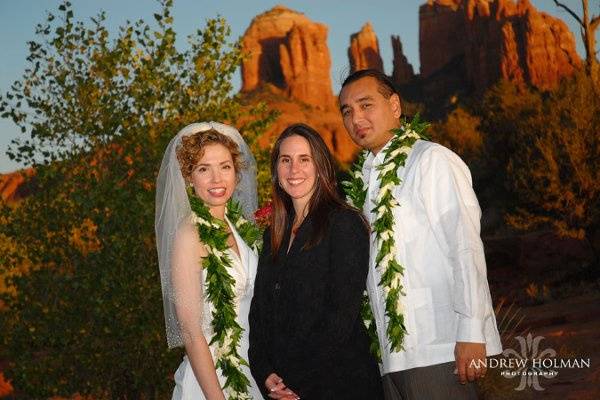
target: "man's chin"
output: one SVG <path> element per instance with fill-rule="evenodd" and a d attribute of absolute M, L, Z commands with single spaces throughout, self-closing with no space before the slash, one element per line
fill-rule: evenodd
<path fill-rule="evenodd" d="M 359 137 L 357 136 L 353 136 L 355 137 L 351 137 L 352 141 L 358 146 L 364 148 L 368 148 L 369 142 L 366 136 Z"/>
<path fill-rule="evenodd" d="M 371 141 L 370 141 L 365 138 L 365 139 L 361 141 L 358 143 L 357 144 L 361 147 L 368 150 L 371 150 L 372 146 L 372 145 Z"/>

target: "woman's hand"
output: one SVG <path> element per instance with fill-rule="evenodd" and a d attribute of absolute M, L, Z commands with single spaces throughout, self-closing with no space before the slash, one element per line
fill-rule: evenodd
<path fill-rule="evenodd" d="M 273 399 L 282 400 L 298 400 L 301 398 L 291 390 L 283 383 L 283 379 L 275 373 L 271 373 L 265 381 L 265 386 L 269 392 L 269 397 Z"/>

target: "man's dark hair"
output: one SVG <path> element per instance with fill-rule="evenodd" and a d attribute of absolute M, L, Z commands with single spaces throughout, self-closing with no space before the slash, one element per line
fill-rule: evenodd
<path fill-rule="evenodd" d="M 360 79 L 367 77 L 372 77 L 377 81 L 378 85 L 378 90 L 387 100 L 392 94 L 396 94 L 400 97 L 399 91 L 393 81 L 386 75 L 382 72 L 378 70 L 374 69 L 362 69 L 354 72 L 347 77 L 342 84 L 342 89 L 347 85 Z"/>

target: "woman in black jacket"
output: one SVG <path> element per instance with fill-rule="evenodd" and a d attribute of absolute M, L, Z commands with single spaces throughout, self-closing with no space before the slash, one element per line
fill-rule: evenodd
<path fill-rule="evenodd" d="M 376 362 L 369 350 L 369 341 L 360 313 L 368 270 L 369 248 L 368 228 L 361 214 L 344 203 L 338 195 L 332 157 L 321 137 L 311 128 L 301 123 L 289 127 L 278 137 L 271 155 L 271 168 L 273 188 L 273 209 L 270 228 L 265 232 L 263 248 L 259 261 L 254 294 L 250 312 L 250 343 L 249 356 L 251 372 L 266 396 L 277 399 L 378 399 L 383 397 L 379 372 Z"/>

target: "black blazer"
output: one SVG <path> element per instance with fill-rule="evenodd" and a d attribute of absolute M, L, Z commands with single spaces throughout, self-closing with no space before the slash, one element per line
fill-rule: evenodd
<path fill-rule="evenodd" d="M 275 260 L 271 251 L 270 230 L 265 231 L 263 249 L 260 255 L 254 293 L 250 313 L 250 340 L 249 357 L 251 372 L 266 397 L 265 378 L 274 371 L 282 378 L 285 384 L 303 399 L 378 399 L 383 397 L 379 372 L 376 362 L 369 350 L 369 340 L 361 318 L 360 312 L 368 269 L 369 251 L 369 232 L 358 211 L 347 209 L 334 209 L 329 214 L 328 221 L 314 221 L 309 215 L 300 227 L 288 253 L 291 224 L 287 227 L 281 248 Z M 328 223 L 325 237 L 311 249 L 302 249 L 311 236 L 313 225 L 319 223 Z"/>

